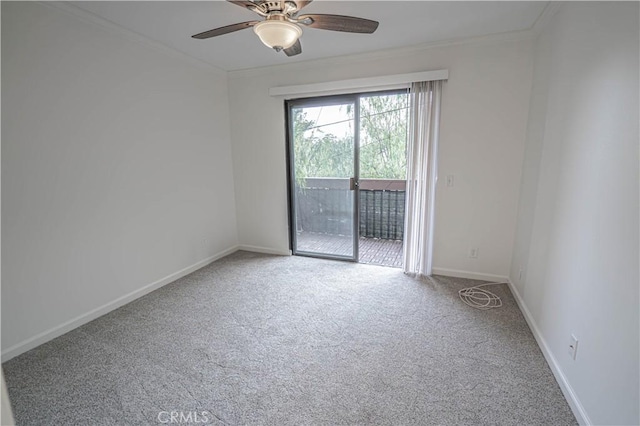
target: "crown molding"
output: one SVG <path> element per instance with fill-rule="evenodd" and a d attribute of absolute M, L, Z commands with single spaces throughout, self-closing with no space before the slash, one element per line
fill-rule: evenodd
<path fill-rule="evenodd" d="M 143 35 L 123 27 L 115 23 L 78 7 L 65 1 L 36 1 L 37 4 L 61 11 L 82 21 L 91 24 L 96 25 L 110 32 L 123 37 L 158 52 L 175 59 L 179 59 L 203 70 L 226 76 L 228 72 L 212 64 L 194 57 Z"/>
<path fill-rule="evenodd" d="M 85 22 L 95 25 L 146 47 L 174 58 L 179 59 L 201 69 L 234 79 L 259 76 L 264 73 L 277 72 L 281 70 L 298 70 L 302 71 L 322 65 L 332 65 L 336 66 L 361 63 L 381 59 L 391 59 L 419 53 L 438 48 L 467 45 L 489 45 L 534 38 L 560 8 L 564 2 L 560 1 L 549 1 L 530 29 L 493 34 L 482 36 L 462 38 L 423 43 L 411 46 L 315 59 L 304 61 L 228 71 L 131 30 L 78 7 L 66 1 L 36 1 L 34 2 L 63 12 Z"/>
<path fill-rule="evenodd" d="M 254 77 L 268 73 L 276 73 L 282 71 L 303 71 L 321 66 L 329 66 L 352 65 L 373 60 L 390 59 L 412 55 L 438 48 L 469 45 L 490 45 L 535 38 L 531 29 L 518 31 L 507 32 L 469 38 L 455 39 L 425 43 L 411 46 L 374 51 L 362 53 L 330 57 L 292 63 L 229 71 L 228 73 L 229 79 L 238 79 Z"/>
<path fill-rule="evenodd" d="M 565 2 L 563 1 L 548 1 L 544 8 L 532 26 L 531 30 L 536 36 L 540 34 L 544 28 L 548 25 L 555 14 L 561 9 Z"/>

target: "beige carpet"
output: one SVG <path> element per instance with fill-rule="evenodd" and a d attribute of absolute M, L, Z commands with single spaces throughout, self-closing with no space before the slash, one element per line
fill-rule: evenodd
<path fill-rule="evenodd" d="M 503 299 L 504 307 L 489 311 L 474 310 L 458 301 L 457 290 L 473 282 L 442 277 L 421 281 L 406 276 L 398 269 L 297 257 L 280 257 L 238 252 L 71 332 L 3 364 L 16 419 L 19 425 L 167 424 L 172 412 L 199 424 L 330 425 L 454 425 L 572 425 L 576 422 L 506 285 L 494 289 Z"/>

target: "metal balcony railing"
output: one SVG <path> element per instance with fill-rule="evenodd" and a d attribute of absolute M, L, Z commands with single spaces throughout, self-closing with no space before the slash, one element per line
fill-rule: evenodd
<path fill-rule="evenodd" d="M 352 219 L 353 196 L 354 192 L 349 190 L 349 179 L 321 178 L 307 178 L 302 186 L 296 185 L 297 219 L 298 232 L 311 232 L 338 235 L 352 235 L 353 224 Z M 403 240 L 404 231 L 405 191 L 405 180 L 360 179 L 359 196 L 359 235 L 363 237 L 390 240 Z"/>

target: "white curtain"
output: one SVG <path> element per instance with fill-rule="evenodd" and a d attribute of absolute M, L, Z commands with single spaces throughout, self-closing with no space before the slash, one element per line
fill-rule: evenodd
<path fill-rule="evenodd" d="M 441 93 L 442 89 L 442 81 L 433 81 L 412 83 L 410 90 L 409 108 L 409 135 L 407 155 L 407 176 L 404 245 L 404 272 L 413 275 L 432 275 L 432 258 L 435 188 L 437 173 L 437 157 Z"/>

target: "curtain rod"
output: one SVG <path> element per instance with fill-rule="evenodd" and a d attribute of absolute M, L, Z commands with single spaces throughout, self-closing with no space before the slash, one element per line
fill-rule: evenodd
<path fill-rule="evenodd" d="M 448 69 L 427 71 L 411 73 L 343 80 L 317 83 L 299 85 L 283 86 L 273 87 L 269 89 L 269 95 L 274 97 L 281 96 L 288 98 L 299 95 L 323 95 L 352 93 L 363 90 L 392 89 L 407 87 L 413 82 L 423 81 L 448 80 Z"/>

